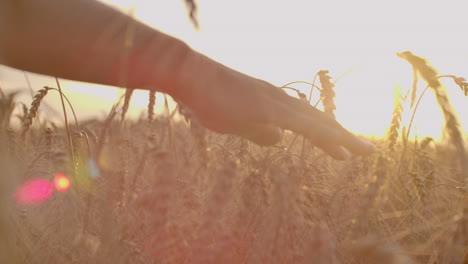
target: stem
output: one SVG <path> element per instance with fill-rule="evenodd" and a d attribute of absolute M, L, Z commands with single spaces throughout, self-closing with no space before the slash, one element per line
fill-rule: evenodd
<path fill-rule="evenodd" d="M 118 102 L 114 104 L 106 119 L 104 123 L 104 127 L 101 130 L 98 139 L 99 139 L 97 147 L 96 146 L 95 157 L 96 161 L 98 161 L 101 155 L 102 150 L 105 142 L 106 133 L 107 131 L 110 127 L 112 121 L 116 115 L 116 110 L 120 105 L 120 104 L 122 97 L 118 100 Z"/>
<path fill-rule="evenodd" d="M 296 92 L 301 92 L 297 89 L 292 87 L 287 86 L 283 86 L 279 88 L 292 90 Z"/>
<path fill-rule="evenodd" d="M 359 68 L 360 67 L 355 67 L 357 68 L 353 68 L 345 72 L 336 78 L 332 83 L 335 84 L 339 80 L 351 72 Z"/>
<path fill-rule="evenodd" d="M 408 140 L 407 140 L 409 136 L 412 124 L 417 110 L 419 105 L 422 98 L 426 92 L 430 87 L 428 84 L 419 97 L 415 105 L 410 121 L 408 126 L 408 130 L 406 136 L 406 140 L 404 141 L 404 145 L 405 147 Z M 441 75 L 436 77 L 438 78 L 436 79 L 445 78 L 451 78 L 454 76 L 450 75 Z"/>
<path fill-rule="evenodd" d="M 292 147 L 294 144 L 298 136 L 298 134 L 295 134 L 295 135 L 288 148 L 287 152 L 290 152 Z"/>
<path fill-rule="evenodd" d="M 406 135 L 406 138 L 403 139 L 403 148 L 398 169 L 398 173 L 400 173 L 401 169 L 401 165 L 406 153 L 406 148 L 409 136 L 411 130 L 412 124 L 414 120 L 416 112 L 422 99 L 424 95 L 430 87 L 428 84 L 419 97 L 414 107 L 412 115 L 409 123 L 408 128 Z M 447 78 L 445 77 L 451 78 L 451 76 L 449 75 L 442 75 L 435 77 L 438 79 L 443 78 Z"/>
<path fill-rule="evenodd" d="M 169 139 L 173 154 L 175 158 L 177 168 L 179 163 L 178 160 L 177 152 L 175 143 L 174 134 L 172 126 L 172 120 L 170 111 L 166 94 L 164 94 L 164 98 L 165 110 L 166 115 L 168 124 L 168 131 Z"/>
<path fill-rule="evenodd" d="M 322 98 L 320 97 L 317 102 L 312 106 L 317 107 L 319 103 L 320 103 Z"/>
<path fill-rule="evenodd" d="M 31 98 L 34 98 L 34 92 L 31 84 L 26 72 L 24 71 L 22 71 L 26 80 L 29 90 L 30 90 Z"/>
<path fill-rule="evenodd" d="M 406 139 L 405 137 L 403 144 L 404 142 L 404 149 L 405 149 L 409 136 L 413 121 L 414 121 L 414 118 L 419 105 L 422 98 L 426 92 L 428 89 L 429 91 L 430 86 L 428 85 L 423 91 L 417 101 L 415 106 L 409 123 L 408 128 L 406 135 Z"/>
<path fill-rule="evenodd" d="M 315 86 L 315 82 L 318 75 L 318 74 L 317 72 L 314 76 L 313 83 L 312 81 L 311 88 L 309 96 L 309 103 L 311 102 L 313 89 Z"/>
<path fill-rule="evenodd" d="M 322 91 L 322 88 L 318 87 L 320 86 L 315 85 L 316 78 L 317 76 L 317 72 L 314 76 L 313 82 L 312 83 L 304 81 L 296 81 L 288 83 L 280 87 L 280 88 L 285 89 L 289 89 L 294 91 L 298 93 L 299 95 L 299 90 L 292 87 L 289 87 L 289 85 L 299 83 L 307 84 L 311 86 L 311 87 L 308 100 L 309 104 L 310 104 L 312 97 L 313 89 L 315 88 L 319 90 L 320 91 Z M 290 151 L 296 140 L 298 136 L 297 137 L 297 133 L 288 147 L 288 152 Z M 303 137 L 302 144 L 301 155 L 303 155 L 304 154 L 305 142 L 306 141 L 305 137 Z M 321 98 L 319 98 L 318 102 L 313 106 L 316 107 L 318 103 L 319 101 L 320 103 Z"/>
<path fill-rule="evenodd" d="M 310 85 L 319 90 L 322 90 L 322 88 L 315 85 L 309 82 L 303 81 L 293 81 L 295 82 L 291 82 L 284 85 L 280 87 L 280 88 L 288 86 L 292 84 L 301 83 Z"/>
<path fill-rule="evenodd" d="M 69 146 L 69 150 L 73 165 L 73 173 L 75 177 L 76 175 L 76 166 L 74 156 L 74 152 L 72 142 L 70 129 L 69 127 L 67 115 L 64 101 L 64 97 L 62 91 L 59 81 L 57 77 L 55 77 L 55 78 L 60 94 L 61 101 L 63 113 L 64 114 L 65 124 L 67 135 L 68 142 Z"/>
<path fill-rule="evenodd" d="M 77 122 L 77 117 L 73 107 L 70 101 L 65 94 L 62 93 L 59 89 L 51 87 L 48 87 L 46 86 L 47 89 L 52 90 L 58 91 L 65 99 L 71 110 L 74 117 L 74 119 L 76 127 L 79 127 L 78 120 Z"/>

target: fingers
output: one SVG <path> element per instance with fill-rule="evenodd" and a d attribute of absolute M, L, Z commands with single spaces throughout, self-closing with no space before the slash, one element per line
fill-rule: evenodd
<path fill-rule="evenodd" d="M 341 133 L 342 135 L 340 138 L 340 143 L 348 149 L 353 153 L 359 155 L 367 155 L 372 153 L 376 150 L 375 146 L 371 143 L 362 139 L 359 138 L 343 128 Z"/>
<path fill-rule="evenodd" d="M 345 148 L 344 147 L 335 145 L 336 146 L 331 146 L 327 148 L 326 148 L 323 150 L 333 158 L 337 160 L 346 160 L 350 158 L 351 156 L 350 152 Z"/>
<path fill-rule="evenodd" d="M 276 102 L 276 110 L 274 123 L 283 128 L 288 129 L 301 134 L 305 136 L 311 140 L 313 144 L 324 150 L 328 154 L 334 158 L 340 160 L 345 159 L 350 156 L 350 152 L 359 155 L 365 155 L 376 151 L 373 145 L 357 137 L 345 129 L 336 121 L 324 113 L 307 104 L 303 104 L 300 100 L 287 96 L 289 98 L 284 98 L 283 102 Z"/>
<path fill-rule="evenodd" d="M 241 136 L 253 141 L 255 143 L 263 146 L 272 145 L 278 143 L 281 139 L 283 131 L 278 127 L 271 125 L 250 124 L 252 125 L 247 125 L 239 126 L 237 130 L 233 132 L 233 133 Z"/>

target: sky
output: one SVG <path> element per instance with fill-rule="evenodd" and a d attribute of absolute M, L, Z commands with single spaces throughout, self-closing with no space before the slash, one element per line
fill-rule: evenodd
<path fill-rule="evenodd" d="M 183 40 L 193 48 L 234 69 L 280 86 L 293 81 L 312 81 L 315 73 L 321 70 L 328 70 L 334 79 L 342 76 L 336 83 L 337 120 L 355 133 L 367 135 L 384 135 L 392 117 L 394 87 L 399 84 L 404 91 L 412 86 L 412 69 L 407 62 L 396 57 L 395 52 L 411 50 L 414 54 L 428 58 L 441 74 L 451 74 L 468 78 L 467 19 L 468 1 L 457 0 L 437 1 L 402 0 L 384 1 L 371 0 L 337 1 L 293 0 L 289 1 L 243 0 L 230 1 L 210 0 L 198 0 L 200 31 L 195 30 L 189 22 L 183 0 L 109 0 L 104 2 L 129 13 L 133 11 L 136 18 L 153 27 Z M 119 89 L 82 83 L 64 81 L 65 90 L 82 119 L 95 116 L 102 117 L 108 112 L 112 104 L 123 91 Z M 415 125 L 418 135 L 439 137 L 443 120 L 432 93 L 428 93 L 424 98 L 416 116 Z M 25 73 L 1 67 L 0 72 L 0 84 L 10 89 L 24 89 L 25 102 L 30 99 Z M 444 83 L 465 127 L 468 127 L 468 101 L 459 88 L 448 79 Z M 140 91 L 135 94 L 131 108 L 132 116 L 139 116 L 147 104 L 147 92 Z M 53 78 L 26 73 L 34 91 L 45 85 L 56 86 Z M 59 116 L 58 97 L 51 96 L 44 110 L 47 114 Z M 294 86 L 307 94 L 310 88 L 306 85 Z"/>

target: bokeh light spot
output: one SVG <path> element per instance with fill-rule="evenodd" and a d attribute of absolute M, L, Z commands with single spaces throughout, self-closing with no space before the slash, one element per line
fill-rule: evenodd
<path fill-rule="evenodd" d="M 68 190 L 70 188 L 71 184 L 70 179 L 62 173 L 57 173 L 54 177 L 53 181 L 54 183 L 55 189 L 60 192 L 64 192 Z"/>
<path fill-rule="evenodd" d="M 53 192 L 53 187 L 51 183 L 47 180 L 43 179 L 33 179 L 35 180 L 30 180 L 18 187 L 14 195 L 14 200 L 15 198 L 16 203 L 23 205 L 31 205 L 38 204 L 48 199 L 52 196 Z"/>
<path fill-rule="evenodd" d="M 100 171 L 98 165 L 94 159 L 89 159 L 87 163 L 88 171 L 90 178 L 95 179 L 97 179 L 100 175 Z"/>

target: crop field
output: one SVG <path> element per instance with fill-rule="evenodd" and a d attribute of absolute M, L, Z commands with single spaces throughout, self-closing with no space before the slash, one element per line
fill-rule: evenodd
<path fill-rule="evenodd" d="M 155 114 L 155 92 L 150 92 L 147 112 L 138 119 L 125 118 L 132 94 L 132 89 L 112 108 L 106 119 L 76 122 L 71 111 L 64 112 L 66 123 L 54 123 L 41 114 L 41 101 L 50 93 L 61 93 L 64 111 L 73 100 L 61 92 L 59 79 L 56 87 L 44 87 L 37 92 L 31 105 L 26 106 L 3 90 L 0 97 L 0 263 L 310 263 L 468 263 L 468 166 L 464 132 L 443 84 L 450 82 L 459 88 L 457 96 L 468 95 L 468 83 L 460 76 L 440 75 L 428 61 L 409 52 L 402 52 L 397 55 L 410 63 L 414 70 L 415 86 L 395 89 L 393 116 L 388 116 L 388 132 L 386 138 L 372 139 L 378 150 L 374 154 L 336 162 L 302 136 L 286 131 L 280 144 L 263 148 L 235 135 L 222 135 L 207 130 L 187 108 L 180 104 L 176 110 L 170 110 L 166 99 L 163 113 Z M 443 139 L 412 136 L 412 120 L 403 123 L 402 115 L 416 116 L 421 96 L 435 96 L 445 121 Z M 322 70 L 310 84 L 320 90 L 320 97 L 311 101 L 318 108 L 333 115 L 335 95 L 333 78 Z M 294 82 L 282 88 L 298 95 L 303 100 L 310 100 L 309 95 L 296 90 Z"/>

